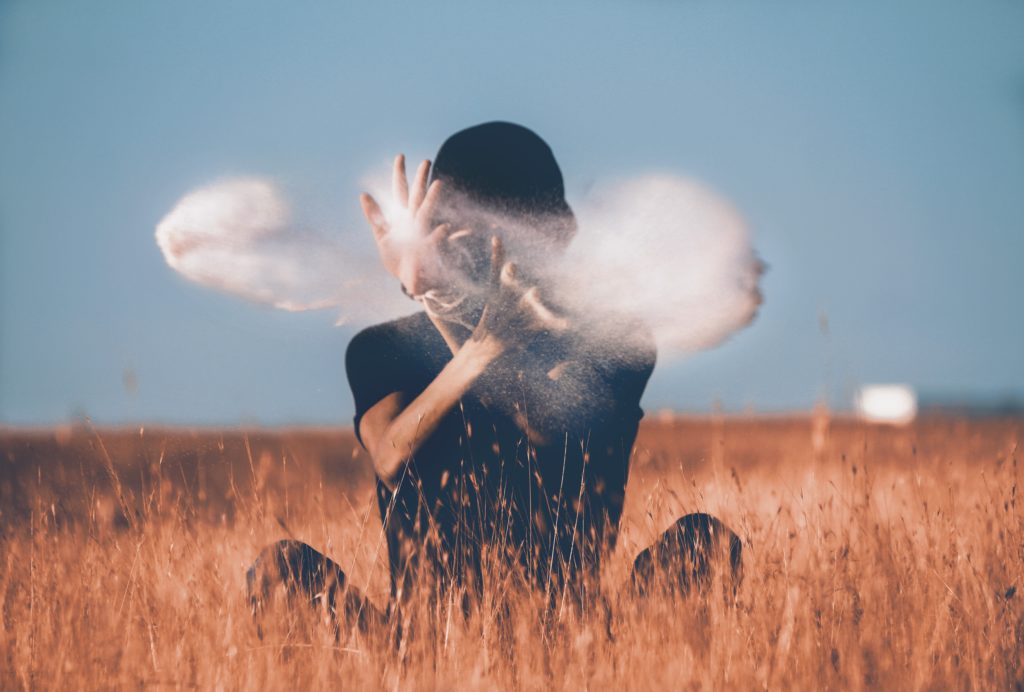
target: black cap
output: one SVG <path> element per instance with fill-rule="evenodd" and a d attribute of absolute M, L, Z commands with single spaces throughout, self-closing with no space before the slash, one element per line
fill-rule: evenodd
<path fill-rule="evenodd" d="M 572 211 L 565 199 L 562 174 L 550 148 L 536 133 L 520 125 L 495 121 L 474 126 L 456 133 L 446 140 L 435 157 L 431 175 L 432 180 L 440 180 L 474 202 L 499 211 L 537 217 L 560 217 L 568 235 L 575 229 L 575 222 Z"/>

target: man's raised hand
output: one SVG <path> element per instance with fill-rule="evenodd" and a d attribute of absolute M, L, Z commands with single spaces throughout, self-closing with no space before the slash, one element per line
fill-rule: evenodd
<path fill-rule="evenodd" d="M 479 322 L 472 335 L 473 340 L 495 339 L 506 348 L 526 345 L 539 333 L 545 332 L 554 333 L 564 332 L 569 326 L 567 320 L 551 311 L 542 300 L 537 286 L 527 287 L 519 280 L 516 263 L 505 261 L 503 244 L 496 235 L 492 240 L 489 292 L 489 296 Z"/>
<path fill-rule="evenodd" d="M 406 176 L 404 155 L 400 154 L 395 159 L 392 178 L 392 207 L 386 216 L 376 200 L 370 194 L 364 193 L 359 197 L 363 212 L 372 229 L 382 262 L 389 273 L 398 278 L 407 292 L 414 296 L 423 294 L 439 280 L 441 271 L 440 244 L 449 234 L 450 228 L 446 223 L 430 228 L 435 214 L 441 188 L 440 180 L 428 185 L 430 162 L 425 160 L 419 165 L 411 191 Z"/>

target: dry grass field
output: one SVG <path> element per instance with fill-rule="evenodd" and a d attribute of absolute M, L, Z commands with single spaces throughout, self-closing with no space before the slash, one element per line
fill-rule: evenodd
<path fill-rule="evenodd" d="M 530 603 L 513 604 L 513 644 L 494 635 L 494 615 L 484 607 L 467 621 L 441 608 L 435 642 L 400 652 L 380 639 L 343 635 L 339 640 L 314 616 L 257 636 L 244 595 L 246 568 L 263 545 L 287 535 L 306 541 L 340 562 L 354 584 L 383 606 L 387 589 L 387 571 L 368 460 L 348 432 L 308 430 L 258 431 L 104 430 L 0 431 L 0 689 L 118 688 L 287 689 L 354 687 L 401 689 L 531 688 L 806 689 L 1024 689 L 1024 506 L 1019 502 L 1022 421 L 927 418 L 903 429 L 824 419 L 725 419 L 648 420 L 637 442 L 620 543 L 603 576 L 608 593 L 617 594 L 633 557 L 681 514 L 703 510 L 719 516 L 744 539 L 744 579 L 735 597 L 613 599 L 611 626 L 593 614 L 563 611 L 560 621 L 542 627 Z"/>

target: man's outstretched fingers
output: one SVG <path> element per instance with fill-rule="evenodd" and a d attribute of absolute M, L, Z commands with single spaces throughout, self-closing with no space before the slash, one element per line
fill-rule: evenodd
<path fill-rule="evenodd" d="M 502 284 L 509 287 L 513 287 L 517 285 L 517 281 L 516 279 L 518 271 L 517 266 L 514 262 L 508 262 L 503 265 L 500 278 Z"/>
<path fill-rule="evenodd" d="M 409 200 L 409 191 L 405 168 L 405 159 L 404 154 L 398 154 L 395 159 L 393 168 L 392 185 L 392 193 L 396 202 L 403 207 L 407 207 Z"/>
<path fill-rule="evenodd" d="M 450 238 L 449 234 L 452 228 L 450 224 L 446 223 L 442 223 L 433 230 L 428 237 L 428 240 L 438 244 L 447 237 Z"/>
<path fill-rule="evenodd" d="M 546 306 L 541 299 L 538 288 L 535 286 L 525 292 L 522 297 L 522 302 L 529 307 L 544 328 L 553 332 L 562 332 L 567 330 L 569 326 L 568 320 L 561 316 L 557 315 Z"/>
<path fill-rule="evenodd" d="M 434 216 L 435 210 L 438 203 L 441 192 L 441 182 L 436 180 L 428 187 L 422 203 L 415 212 L 415 216 L 421 227 L 426 228 Z"/>
<path fill-rule="evenodd" d="M 501 238 L 495 235 L 491 240 L 490 286 L 495 292 L 500 286 L 501 278 L 504 262 L 504 250 Z"/>
<path fill-rule="evenodd" d="M 412 186 L 408 207 L 411 212 L 415 213 L 423 202 L 427 189 L 427 183 L 429 175 L 431 163 L 429 160 L 423 160 L 419 166 Z"/>
<path fill-rule="evenodd" d="M 363 212 L 373 231 L 374 235 L 378 240 L 386 234 L 389 230 L 387 222 L 379 206 L 372 196 L 363 192 L 360 196 L 360 201 Z"/>

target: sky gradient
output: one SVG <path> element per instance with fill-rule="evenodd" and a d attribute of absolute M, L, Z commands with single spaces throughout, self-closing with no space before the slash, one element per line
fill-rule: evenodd
<path fill-rule="evenodd" d="M 822 397 L 843 408 L 860 382 L 909 382 L 927 396 L 979 398 L 1024 397 L 1024 4 L 1012 2 L 811 3 L 595 2 L 301 3 L 63 3 L 14 1 L 0 4 L 0 424 L 50 424 L 87 416 L 98 423 L 345 424 L 353 413 L 342 360 L 352 327 L 334 327 L 331 313 L 283 313 L 189 284 L 165 265 L 152 236 L 156 224 L 185 191 L 228 175 L 256 174 L 280 181 L 307 218 L 337 229 L 363 228 L 357 200 L 361 177 L 399 152 L 429 158 L 446 136 L 463 127 L 492 119 L 519 121 L 548 139 L 563 169 L 570 203 L 595 182 L 658 169 L 699 178 L 733 201 L 751 225 L 759 252 L 771 267 L 762 284 L 766 302 L 756 323 L 714 351 L 658 365 L 644 401 L 645 409 L 777 411 L 807 408 Z"/>

